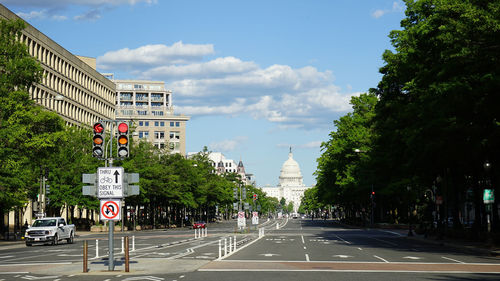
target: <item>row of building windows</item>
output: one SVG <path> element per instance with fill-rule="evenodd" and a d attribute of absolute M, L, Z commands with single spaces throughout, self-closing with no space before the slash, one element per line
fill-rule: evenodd
<path fill-rule="evenodd" d="M 101 83 L 66 61 L 31 38 L 24 33 L 21 40 L 27 45 L 29 53 L 34 57 L 38 59 L 41 63 L 54 70 L 76 83 L 95 93 L 99 96 L 102 97 L 108 101 L 114 100 L 114 96 L 113 91 Z"/>
<path fill-rule="evenodd" d="M 142 127 L 142 126 L 149 127 L 150 123 L 157 127 L 164 127 L 167 122 L 161 121 L 140 121 L 139 120 L 138 125 Z M 180 127 L 180 122 L 176 122 L 172 121 L 168 123 L 170 123 L 170 127 Z"/>
<path fill-rule="evenodd" d="M 177 141 L 180 140 L 180 132 L 178 131 L 171 131 L 173 132 L 169 132 L 169 139 Z M 154 139 L 165 139 L 165 131 L 154 131 Z M 139 131 L 138 134 L 138 136 L 140 139 L 145 138 L 149 138 L 149 131 Z"/>

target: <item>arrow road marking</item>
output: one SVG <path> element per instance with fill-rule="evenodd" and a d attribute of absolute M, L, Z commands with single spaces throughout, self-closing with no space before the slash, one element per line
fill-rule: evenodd
<path fill-rule="evenodd" d="M 345 258 L 349 258 L 353 256 L 345 255 L 334 255 L 333 257 Z"/>
<path fill-rule="evenodd" d="M 279 256 L 281 255 L 277 254 L 268 253 L 266 254 L 259 254 L 266 257 Z"/>
<path fill-rule="evenodd" d="M 418 260 L 422 258 L 419 257 L 407 256 L 402 258 L 407 259 Z"/>

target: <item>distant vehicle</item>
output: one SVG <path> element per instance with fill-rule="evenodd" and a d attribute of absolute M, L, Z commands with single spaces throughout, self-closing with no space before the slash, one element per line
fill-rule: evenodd
<path fill-rule="evenodd" d="M 202 221 L 197 221 L 199 222 L 195 222 L 192 227 L 194 229 L 206 228 L 206 222 Z"/>
<path fill-rule="evenodd" d="M 293 214 L 292 217 L 293 219 L 297 219 L 298 218 L 298 214 Z"/>
<path fill-rule="evenodd" d="M 26 246 L 31 246 L 36 243 L 56 245 L 62 240 L 66 240 L 70 244 L 74 243 L 75 230 L 75 226 L 72 224 L 66 224 L 65 218 L 59 217 L 48 217 L 35 220 L 33 224 L 25 231 L 25 240 Z"/>

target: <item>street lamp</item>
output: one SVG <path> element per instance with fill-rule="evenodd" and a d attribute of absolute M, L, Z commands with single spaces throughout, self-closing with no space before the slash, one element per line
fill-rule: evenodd
<path fill-rule="evenodd" d="M 373 183 L 372 182 L 370 195 L 371 205 L 370 223 L 371 228 L 372 226 L 373 228 L 374 220 L 374 199 L 375 193 L 373 185 Z M 356 153 L 363 153 L 367 152 L 367 151 L 356 148 L 354 151 Z"/>
<path fill-rule="evenodd" d="M 409 227 L 408 236 L 413 236 L 412 228 L 411 211 L 411 207 L 410 192 L 411 188 L 408 184 L 407 188 L 408 194 L 408 213 Z"/>

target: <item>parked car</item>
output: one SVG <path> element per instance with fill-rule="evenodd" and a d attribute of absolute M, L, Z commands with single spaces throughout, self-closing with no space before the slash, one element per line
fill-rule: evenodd
<path fill-rule="evenodd" d="M 194 229 L 206 228 L 206 222 L 202 221 L 198 221 L 194 223 L 192 227 Z"/>
<path fill-rule="evenodd" d="M 72 244 L 74 240 L 75 232 L 75 226 L 72 224 L 66 224 L 65 218 L 59 217 L 48 217 L 35 220 L 33 224 L 26 229 L 25 234 L 25 240 L 26 246 L 31 246 L 36 243 L 56 245 L 62 240 L 66 240 L 68 243 Z"/>

